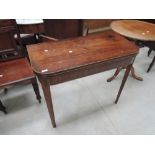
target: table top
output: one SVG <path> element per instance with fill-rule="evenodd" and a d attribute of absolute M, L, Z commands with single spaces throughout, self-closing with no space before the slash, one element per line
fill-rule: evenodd
<path fill-rule="evenodd" d="M 41 19 L 16 19 L 16 23 L 19 25 L 23 25 L 36 24 L 42 24 L 43 22 L 43 20 Z"/>
<path fill-rule="evenodd" d="M 150 23 L 142 21 L 134 20 L 119 20 L 117 21 L 113 21 L 111 24 L 111 26 L 112 30 L 113 30 L 118 33 L 129 38 L 143 41 L 155 41 L 155 24 Z"/>
<path fill-rule="evenodd" d="M 76 38 L 63 40 L 55 42 L 48 42 L 35 45 L 31 45 L 27 46 L 30 60 L 32 68 L 35 72 L 42 74 L 48 74 L 57 73 L 68 70 L 74 69 L 79 67 L 106 61 L 117 58 L 124 57 L 135 54 L 137 54 L 139 48 L 134 44 L 123 37 L 112 31 L 108 31 L 102 33 L 94 34 L 83 37 L 78 37 Z"/>
<path fill-rule="evenodd" d="M 44 32 L 44 21 L 41 19 L 16 19 L 16 22 L 18 25 L 19 30 L 21 34 L 33 34 L 40 33 Z"/>

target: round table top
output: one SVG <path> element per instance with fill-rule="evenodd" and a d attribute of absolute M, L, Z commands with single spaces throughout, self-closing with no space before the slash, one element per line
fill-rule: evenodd
<path fill-rule="evenodd" d="M 137 20 L 120 20 L 116 21 L 113 21 L 111 24 L 111 26 L 112 30 L 120 34 L 129 38 L 143 41 L 155 41 L 155 24 L 150 23 Z"/>

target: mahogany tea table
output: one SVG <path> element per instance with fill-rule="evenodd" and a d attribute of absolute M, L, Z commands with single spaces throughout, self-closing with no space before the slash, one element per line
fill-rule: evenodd
<path fill-rule="evenodd" d="M 53 127 L 56 127 L 56 125 L 53 107 L 51 94 L 50 89 L 50 85 L 54 85 L 60 83 L 94 74 L 108 70 L 116 68 L 123 65 L 126 69 L 117 97 L 114 103 L 117 103 L 124 86 L 133 63 L 139 49 L 136 45 L 116 33 L 111 31 L 107 31 L 107 32 L 89 35 L 89 36 L 73 38 L 74 39 L 68 39 L 55 42 L 51 42 L 41 43 L 36 45 L 32 45 L 28 46 L 28 51 L 31 65 L 33 70 L 36 74 L 42 86 L 43 91 L 49 113 Z"/>
<path fill-rule="evenodd" d="M 113 21 L 111 24 L 111 29 L 121 35 L 134 42 L 138 45 L 148 46 L 150 48 L 149 50 L 149 54 L 155 47 L 155 24 L 150 23 L 142 21 L 136 20 L 116 20 L 118 21 Z M 110 82 L 117 76 L 122 69 L 124 69 L 121 65 L 120 68 L 119 66 L 113 76 L 108 79 L 107 81 Z M 139 80 L 139 81 L 143 81 L 143 78 L 139 77 L 135 74 L 135 70 L 133 66 L 131 69 L 131 74 L 133 78 Z M 149 68 L 148 69 L 148 73 L 149 71 L 153 65 L 153 64 L 155 60 L 155 56 L 154 58 Z"/>

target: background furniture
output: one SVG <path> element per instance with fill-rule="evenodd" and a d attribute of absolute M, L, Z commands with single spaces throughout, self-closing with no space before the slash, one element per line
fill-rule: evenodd
<path fill-rule="evenodd" d="M 112 19 L 83 19 L 82 21 L 83 31 L 83 35 L 88 35 L 90 33 L 100 32 L 103 31 L 108 30 L 110 29 L 110 25 L 112 21 L 115 21 Z"/>
<path fill-rule="evenodd" d="M 16 21 L 19 31 L 22 43 L 22 44 L 25 48 L 25 50 L 27 45 L 35 44 L 40 42 L 39 38 L 39 34 L 43 33 L 45 31 L 44 28 L 44 24 L 42 19 L 16 19 Z M 26 51 L 26 56 L 28 56 L 27 52 Z M 17 37 L 16 40 L 18 41 Z"/>
<path fill-rule="evenodd" d="M 153 41 L 149 41 L 147 42 L 143 42 L 144 46 L 145 46 L 149 47 L 148 56 L 152 53 L 151 52 L 155 50 L 155 42 Z M 147 72 L 149 72 L 153 66 L 155 62 L 155 56 L 154 56 L 151 63 L 150 64 L 148 68 Z M 142 19 L 142 21 L 145 21 L 150 23 L 155 24 L 155 19 Z"/>
<path fill-rule="evenodd" d="M 113 30 L 118 33 L 128 38 L 132 41 L 139 45 L 146 45 L 146 43 L 155 41 L 155 25 L 147 22 L 135 20 L 120 20 L 112 22 L 111 26 L 112 30 Z M 120 66 L 116 71 L 114 75 L 115 76 L 113 76 L 107 80 L 109 82 L 113 80 L 119 73 L 121 69 L 124 69 Z M 134 69 L 132 66 L 131 72 L 132 76 L 136 79 L 141 81 L 144 80 L 140 77 L 137 77 L 135 74 Z M 150 46 L 149 44 L 148 46 Z"/>
<path fill-rule="evenodd" d="M 55 119 L 52 101 L 50 90 L 50 85 L 52 85 L 79 78 L 108 70 L 115 68 L 119 66 L 123 66 L 127 67 L 123 80 L 116 99 L 115 103 L 117 103 L 129 73 L 134 59 L 138 52 L 138 47 L 124 38 L 113 32 L 107 30 L 107 32 L 95 34 L 96 35 L 89 35 L 85 37 L 79 37 L 71 39 L 61 40 L 63 41 L 40 43 L 42 44 L 28 46 L 28 51 L 31 62 L 32 68 L 37 75 L 39 80 L 41 83 L 49 113 L 53 127 L 56 127 Z"/>
<path fill-rule="evenodd" d="M 25 19 L 19 19 L 21 20 L 16 20 L 19 30 L 21 34 L 34 34 L 43 33 L 48 36 L 53 38 L 62 39 L 77 37 L 83 35 L 85 35 L 86 31 L 89 33 L 106 30 L 110 28 L 110 23 L 114 20 L 112 19 L 47 19 L 41 20 L 37 19 L 31 20 Z"/>
<path fill-rule="evenodd" d="M 16 19 L 16 22 L 18 26 L 19 30 L 21 34 L 35 34 L 39 33 L 44 32 L 44 23 L 42 19 Z"/>
<path fill-rule="evenodd" d="M 0 61 L 12 60 L 10 59 L 12 59 L 21 57 L 24 52 L 24 49 L 22 45 L 21 40 L 19 40 L 19 46 L 17 46 L 16 40 L 14 38 L 15 34 L 18 39 L 20 37 L 19 32 L 17 28 L 15 20 L 10 19 L 12 20 L 10 20 L 0 20 Z M 21 52 L 22 50 L 23 52 L 23 53 Z M 21 48 L 23 49 L 18 49 Z"/>
<path fill-rule="evenodd" d="M 43 20 L 39 19 L 16 19 L 17 27 L 19 31 L 20 35 L 20 39 L 25 50 L 24 54 L 25 54 L 26 57 L 28 57 L 28 55 L 26 47 L 27 45 L 36 44 L 40 42 L 39 38 L 39 34 L 43 33 L 44 31 L 44 25 Z M 15 35 L 15 38 L 18 44 L 19 41 L 17 37 Z"/>
<path fill-rule="evenodd" d="M 28 82 L 32 83 L 32 84 L 38 100 L 41 101 L 41 99 L 40 95 L 36 78 L 26 58 L 22 58 L 23 54 L 22 55 L 23 49 L 23 48 L 20 37 L 19 32 L 16 26 L 15 20 L 0 20 L 0 53 L 2 56 L 1 62 L 0 65 L 0 89 L 2 89 L 10 86 L 16 84 L 24 82 Z M 6 113 L 5 108 L 2 104 L 0 101 L 1 106 L 0 110 L 2 110 Z M 19 42 L 19 44 L 18 45 L 14 37 L 15 33 L 18 38 Z M 9 56 L 10 52 L 12 54 L 11 59 Z"/>
<path fill-rule="evenodd" d="M 51 38 L 63 39 L 77 37 L 82 35 L 82 20 L 78 19 L 44 19 L 45 33 L 48 36 L 53 37 Z"/>

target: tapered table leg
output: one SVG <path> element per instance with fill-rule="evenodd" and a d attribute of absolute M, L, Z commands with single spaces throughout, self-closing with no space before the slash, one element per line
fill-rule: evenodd
<path fill-rule="evenodd" d="M 118 101 L 124 86 L 127 79 L 132 66 L 133 65 L 128 65 L 130 66 L 127 66 L 123 79 L 121 85 L 116 99 L 115 101 L 116 105 Z"/>
<path fill-rule="evenodd" d="M 53 107 L 51 94 L 50 89 L 50 85 L 46 80 L 42 80 L 41 83 L 43 91 L 47 106 L 51 121 L 54 128 L 56 127 L 56 125 L 54 113 Z"/>
<path fill-rule="evenodd" d="M 150 71 L 152 67 L 155 62 L 155 55 L 147 71 L 148 73 Z"/>
<path fill-rule="evenodd" d="M 149 48 L 148 55 L 149 57 L 150 55 L 152 51 L 153 50 Z"/>

